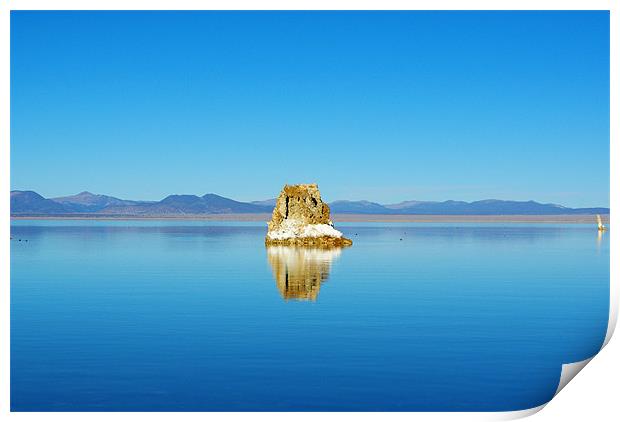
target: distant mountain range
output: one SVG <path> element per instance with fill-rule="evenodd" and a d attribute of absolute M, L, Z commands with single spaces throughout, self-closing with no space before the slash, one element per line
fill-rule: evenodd
<path fill-rule="evenodd" d="M 77 195 L 53 198 L 46 198 L 33 191 L 11 191 L 11 216 L 52 216 L 75 215 L 112 216 L 175 216 L 209 214 L 254 213 L 271 213 L 275 204 L 276 199 L 248 202 L 237 201 L 211 193 L 202 196 L 190 195 L 170 195 L 160 201 L 145 201 L 125 200 L 109 196 L 82 192 Z M 366 201 L 353 201 L 339 200 L 329 204 L 332 212 L 336 214 L 440 215 L 564 215 L 587 214 L 609 214 L 609 208 L 598 207 L 594 208 L 570 208 L 555 204 L 544 204 L 533 201 L 510 201 L 490 199 L 470 202 L 448 200 L 443 202 L 425 201 L 407 201 L 395 204 L 382 204 Z"/>

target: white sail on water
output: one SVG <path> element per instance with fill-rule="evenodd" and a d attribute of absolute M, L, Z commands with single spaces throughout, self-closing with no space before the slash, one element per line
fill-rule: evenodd
<path fill-rule="evenodd" d="M 602 222 L 601 216 L 598 214 L 597 214 L 598 230 L 601 231 L 605 230 L 605 227 Z"/>

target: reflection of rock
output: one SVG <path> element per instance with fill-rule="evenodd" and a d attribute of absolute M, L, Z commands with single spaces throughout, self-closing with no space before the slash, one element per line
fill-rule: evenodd
<path fill-rule="evenodd" d="M 292 299 L 316 301 L 322 281 L 328 280 L 331 262 L 340 255 L 341 248 L 333 248 L 327 249 L 277 245 L 279 246 L 267 246 L 267 255 L 275 277 L 277 286 L 285 300 Z"/>
<path fill-rule="evenodd" d="M 278 197 L 271 219 L 268 225 L 268 231 L 265 241 L 266 245 L 296 245 L 319 246 L 347 246 L 352 244 L 351 240 L 344 237 L 341 232 L 335 229 L 330 219 L 330 207 L 322 201 L 316 184 L 303 184 L 301 185 L 286 185 Z"/>

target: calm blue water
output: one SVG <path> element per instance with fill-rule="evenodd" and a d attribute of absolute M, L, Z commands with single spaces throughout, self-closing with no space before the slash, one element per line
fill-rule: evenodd
<path fill-rule="evenodd" d="M 557 388 L 562 364 L 588 358 L 599 350 L 607 327 L 609 299 L 609 233 L 599 239 L 594 225 L 408 224 L 339 224 L 339 228 L 355 241 L 353 247 L 336 252 L 281 249 L 267 250 L 263 244 L 265 225 L 256 223 L 49 221 L 13 221 L 11 231 L 11 406 L 13 411 L 55 411 L 358 410 L 479 411 L 514 410 L 533 407 L 549 400 Z"/>

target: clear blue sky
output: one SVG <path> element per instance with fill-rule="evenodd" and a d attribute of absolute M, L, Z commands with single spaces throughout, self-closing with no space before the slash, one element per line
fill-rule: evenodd
<path fill-rule="evenodd" d="M 11 12 L 11 188 L 36 191 L 47 197 L 71 194 L 85 190 L 131 199 L 160 199 L 171 193 L 201 194 L 212 192 L 243 201 L 275 197 L 284 183 L 318 182 L 324 199 L 365 199 L 386 203 L 407 200 L 474 200 L 492 198 L 552 202 L 575 206 L 609 206 L 609 14 L 605 12 L 61 12 Z"/>

